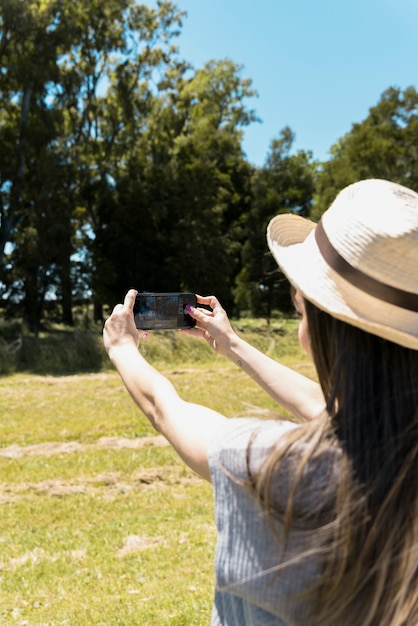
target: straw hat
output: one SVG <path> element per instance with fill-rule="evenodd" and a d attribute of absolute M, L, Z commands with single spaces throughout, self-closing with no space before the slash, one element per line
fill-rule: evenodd
<path fill-rule="evenodd" d="M 267 238 L 270 249 L 279 266 L 290 281 L 309 300 L 320 308 L 337 318 L 371 333 L 409 348 L 418 349 L 418 194 L 407 188 L 389 181 L 372 179 L 358 182 L 343 189 L 317 224 L 293 214 L 281 214 L 272 219 L 268 227 Z"/>

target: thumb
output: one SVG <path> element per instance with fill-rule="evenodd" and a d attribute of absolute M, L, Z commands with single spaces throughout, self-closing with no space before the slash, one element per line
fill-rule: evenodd
<path fill-rule="evenodd" d="M 124 306 L 129 309 L 133 310 L 136 297 L 138 293 L 136 289 L 130 289 L 127 293 L 124 300 Z"/>

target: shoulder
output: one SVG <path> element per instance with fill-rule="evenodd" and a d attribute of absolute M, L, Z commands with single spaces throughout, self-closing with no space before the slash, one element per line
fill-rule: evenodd
<path fill-rule="evenodd" d="M 277 443 L 285 434 L 298 428 L 298 424 L 285 420 L 262 420 L 255 418 L 231 418 L 220 428 L 210 443 L 208 452 L 210 469 L 212 473 L 222 468 L 238 478 L 247 478 L 247 462 L 250 457 L 252 471 L 263 462 L 267 455 L 276 447 Z M 247 456 L 251 448 L 251 457 Z"/>
<path fill-rule="evenodd" d="M 283 420 L 263 420 L 247 418 L 229 419 L 210 443 L 208 456 L 212 479 L 216 492 L 220 489 L 234 489 L 231 483 L 242 486 L 248 481 L 249 475 L 255 476 L 259 471 L 263 471 L 264 463 L 273 461 L 269 497 L 274 507 L 283 512 L 286 503 L 291 499 L 294 505 L 293 512 L 296 518 L 315 518 L 326 510 L 333 509 L 341 466 L 341 450 L 332 444 L 310 452 L 309 436 L 306 426 Z M 283 447 L 288 451 L 281 455 Z"/>

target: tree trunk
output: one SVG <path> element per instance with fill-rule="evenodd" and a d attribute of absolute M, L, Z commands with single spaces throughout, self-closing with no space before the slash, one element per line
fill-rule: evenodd
<path fill-rule="evenodd" d="M 103 305 L 102 303 L 95 300 L 94 301 L 94 321 L 98 322 L 102 322 L 104 321 L 103 310 Z"/>

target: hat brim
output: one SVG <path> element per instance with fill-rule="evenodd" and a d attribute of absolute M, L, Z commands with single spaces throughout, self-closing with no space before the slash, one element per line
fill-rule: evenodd
<path fill-rule="evenodd" d="M 388 340 L 409 348 L 418 349 L 418 318 L 417 314 L 380 300 L 359 289 L 340 276 L 328 265 L 318 248 L 314 234 L 316 223 L 293 214 L 280 214 L 271 220 L 267 232 L 267 239 L 269 247 L 280 268 L 294 286 L 302 293 L 304 297 L 326 312 L 345 322 Z"/>

